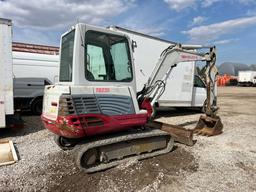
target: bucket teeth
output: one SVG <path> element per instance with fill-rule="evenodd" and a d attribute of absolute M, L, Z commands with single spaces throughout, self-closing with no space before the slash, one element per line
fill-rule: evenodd
<path fill-rule="evenodd" d="M 222 133 L 222 131 L 217 131 L 212 128 L 204 128 L 201 130 L 193 133 L 197 133 L 195 134 L 203 136 L 209 136 L 207 137 L 211 136 L 218 135 Z"/>

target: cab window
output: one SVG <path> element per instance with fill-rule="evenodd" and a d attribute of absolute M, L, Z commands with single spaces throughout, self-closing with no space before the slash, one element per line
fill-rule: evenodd
<path fill-rule="evenodd" d="M 85 78 L 90 81 L 111 81 L 128 82 L 132 80 L 132 70 L 130 54 L 128 41 L 126 37 L 110 34 L 93 31 L 87 31 L 85 37 Z"/>
<path fill-rule="evenodd" d="M 206 87 L 204 83 L 199 76 L 195 75 L 194 78 L 194 87 L 198 87 L 205 88 Z"/>
<path fill-rule="evenodd" d="M 64 36 L 62 38 L 61 50 L 60 61 L 60 68 L 59 81 L 62 82 L 68 82 L 72 81 L 72 77 L 73 59 L 74 39 L 75 33 L 75 29 Z"/>

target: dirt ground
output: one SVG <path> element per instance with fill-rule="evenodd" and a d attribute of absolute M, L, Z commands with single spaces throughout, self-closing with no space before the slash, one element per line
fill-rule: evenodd
<path fill-rule="evenodd" d="M 220 107 L 219 114 L 224 125 L 224 133 L 218 136 L 210 137 L 194 136 L 197 141 L 195 145 L 191 147 L 186 146 L 176 143 L 175 148 L 171 153 L 138 162 L 128 162 L 110 170 L 87 175 L 76 168 L 73 151 L 65 152 L 59 149 L 52 140 L 53 134 L 43 128 L 39 117 L 27 115 L 22 118 L 25 120 L 25 128 L 21 130 L 1 130 L 0 137 L 11 139 L 15 144 L 20 159 L 16 164 L 0 167 L 0 191 L 88 191 L 92 192 L 97 191 L 139 191 L 143 192 L 154 191 L 250 191 L 256 191 L 256 97 L 256 88 L 250 87 L 225 87 L 219 89 L 219 98 L 218 102 Z M 189 110 L 171 110 L 162 110 L 158 112 L 159 121 L 185 125 L 188 127 L 194 127 L 201 113 Z"/>

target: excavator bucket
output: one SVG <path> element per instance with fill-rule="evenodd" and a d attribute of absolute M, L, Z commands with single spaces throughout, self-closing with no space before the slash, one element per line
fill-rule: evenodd
<path fill-rule="evenodd" d="M 223 125 L 219 116 L 211 117 L 205 115 L 201 115 L 199 120 L 196 126 L 193 131 L 197 134 L 200 135 L 207 136 L 211 136 L 218 135 L 222 133 Z"/>

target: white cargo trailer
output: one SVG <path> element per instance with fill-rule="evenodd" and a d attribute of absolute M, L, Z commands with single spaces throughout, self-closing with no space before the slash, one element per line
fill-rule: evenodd
<path fill-rule="evenodd" d="M 13 83 L 12 62 L 12 24 L 11 20 L 5 19 L 0 18 L 0 128 L 2 128 L 6 127 L 6 120 L 8 115 L 12 115 L 14 114 L 13 101 Z"/>
<path fill-rule="evenodd" d="M 183 62 L 175 67 L 172 72 L 170 76 L 166 86 L 166 90 L 159 100 L 159 106 L 178 107 L 202 107 L 206 98 L 206 91 L 205 86 L 203 82 L 200 77 L 196 75 L 195 71 L 196 67 L 195 62 Z M 129 36 L 133 42 L 136 48 L 134 50 L 134 60 L 135 66 L 137 87 L 138 91 L 140 91 L 149 77 L 155 66 L 163 50 L 172 45 L 176 43 L 169 41 L 154 37 L 130 30 L 116 26 L 112 26 L 108 28 L 115 31 L 121 32 Z"/>
<path fill-rule="evenodd" d="M 256 71 L 239 71 L 238 74 L 238 85 L 243 86 L 256 86 Z"/>

